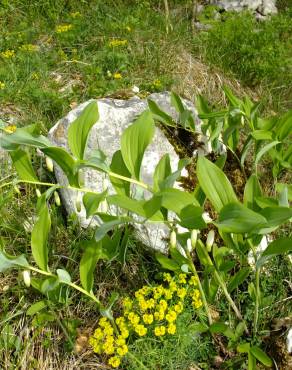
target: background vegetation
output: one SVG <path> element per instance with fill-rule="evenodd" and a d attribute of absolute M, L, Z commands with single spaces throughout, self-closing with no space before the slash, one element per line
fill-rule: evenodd
<path fill-rule="evenodd" d="M 263 114 L 283 112 L 292 108 L 292 52 L 291 3 L 280 1 L 281 13 L 264 22 L 257 22 L 248 14 L 226 16 L 225 22 L 212 22 L 213 26 L 209 31 L 193 31 L 191 24 L 192 10 L 190 1 L 170 1 L 170 28 L 167 34 L 163 1 L 89 1 L 43 0 L 37 1 L 1 0 L 0 8 L 0 123 L 14 123 L 19 127 L 36 122 L 44 135 L 55 122 L 77 104 L 91 98 L 107 96 L 130 98 L 133 85 L 139 86 L 141 98 L 152 92 L 173 89 L 192 99 L 199 92 L 204 94 L 215 107 L 223 107 L 226 102 L 221 89 L 223 84 L 230 85 L 240 97 L 246 93 L 255 99 L 261 99 Z M 37 293 L 27 289 L 15 273 L 1 275 L 0 344 L 0 367 L 7 369 L 61 368 L 65 369 L 97 367 L 96 359 L 89 354 L 79 357 L 71 352 L 78 334 L 77 327 L 94 326 L 97 322 L 87 301 L 69 290 L 65 290 L 61 296 L 52 301 L 50 310 L 35 317 L 26 316 L 27 308 L 41 297 Z M 217 350 L 207 336 L 201 341 L 198 335 L 191 338 L 178 331 L 178 335 L 160 346 L 145 340 L 138 341 L 133 350 L 137 357 L 151 369 L 188 369 L 196 365 L 209 370 Z M 102 287 L 100 299 L 106 301 L 111 291 L 116 290 L 126 294 L 155 279 L 161 269 L 149 250 L 130 237 L 126 262 L 101 262 L 96 273 L 96 284 Z M 13 188 L 7 192 L 0 191 L 0 241 L 11 251 L 30 254 L 30 232 L 32 225 L 36 198 L 34 186 L 22 186 L 17 194 Z M 67 220 L 63 209 L 51 204 L 53 227 L 50 238 L 51 252 L 54 263 L 73 271 L 80 257 L 82 241 L 91 236 L 89 231 L 80 230 L 74 218 Z M 266 268 L 273 272 L 262 277 L 266 296 L 274 295 L 266 304 L 263 316 L 263 326 L 274 318 L 287 316 L 291 309 L 291 267 L 286 259 L 278 258 Z M 8 179 L 14 174 L 1 157 L 0 179 Z M 33 159 L 42 174 L 50 179 L 40 158 Z M 221 304 L 213 311 L 226 311 L 227 305 Z M 281 231 L 282 235 L 291 236 L 291 229 L 287 228 Z M 135 362 L 127 364 L 128 369 L 137 369 Z M 253 305 L 247 308 L 247 316 L 252 315 Z M 246 297 L 239 291 L 239 300 L 245 302 Z M 189 315 L 186 311 L 183 323 L 188 324 Z M 115 39 L 123 42 L 114 45 Z"/>

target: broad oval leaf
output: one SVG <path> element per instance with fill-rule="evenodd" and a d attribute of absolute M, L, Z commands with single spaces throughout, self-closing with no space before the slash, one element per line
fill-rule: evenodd
<path fill-rule="evenodd" d="M 266 146 L 262 147 L 256 155 L 255 162 L 255 164 L 256 166 L 264 154 L 268 152 L 269 150 L 281 142 L 279 141 L 274 141 L 270 143 L 265 145 Z"/>
<path fill-rule="evenodd" d="M 157 260 L 163 268 L 172 271 L 176 271 L 180 270 L 180 265 L 175 261 L 167 257 L 161 253 L 156 253 L 156 255 L 155 255 Z"/>
<path fill-rule="evenodd" d="M 70 275 L 66 270 L 62 269 L 57 269 L 56 271 L 60 282 L 66 284 L 70 284 L 71 282 L 71 277 Z"/>
<path fill-rule="evenodd" d="M 111 217 L 111 220 L 107 222 L 104 222 L 101 226 L 97 227 L 96 231 L 95 232 L 95 240 L 98 241 L 102 239 L 107 233 L 116 227 L 120 225 L 123 225 L 132 221 L 133 221 L 133 219 L 129 217 Z"/>
<path fill-rule="evenodd" d="M 37 220 L 33 228 L 31 236 L 31 247 L 33 256 L 35 261 L 40 268 L 45 271 L 48 271 L 48 249 L 47 245 L 48 237 L 50 231 L 51 225 L 51 220 L 48 207 L 44 197 L 44 201 L 40 210 L 38 216 Z"/>
<path fill-rule="evenodd" d="M 158 193 L 155 194 L 160 197 L 161 195 L 162 199 L 161 203 L 163 207 L 174 212 L 178 215 L 182 210 L 182 209 L 189 205 L 192 205 L 199 206 L 199 204 L 194 195 L 194 194 L 189 193 L 182 191 L 178 189 L 170 188 L 172 189 L 165 189 L 162 191 Z"/>
<path fill-rule="evenodd" d="M 292 210 L 291 208 L 276 206 L 278 207 L 267 207 L 261 210 L 260 214 L 266 218 L 267 222 L 267 223 L 266 227 L 259 229 L 259 233 L 263 234 L 271 232 L 275 230 L 281 225 L 289 221 L 292 216 Z"/>
<path fill-rule="evenodd" d="M 125 164 L 120 150 L 119 150 L 114 153 L 110 166 L 110 170 L 115 173 L 124 177 L 131 178 L 131 175 L 128 169 Z M 120 194 L 128 196 L 130 195 L 130 182 L 111 176 L 110 175 L 110 180 L 114 188 L 118 194 Z"/>
<path fill-rule="evenodd" d="M 155 169 L 153 179 L 153 189 L 155 192 L 164 189 L 160 186 L 166 178 L 171 175 L 171 170 L 170 159 L 169 154 L 165 154 L 160 160 Z"/>
<path fill-rule="evenodd" d="M 27 152 L 19 148 L 17 150 L 9 152 L 14 166 L 19 176 L 22 180 L 34 181 L 38 181 L 38 179 L 34 171 L 32 166 L 31 161 Z"/>
<path fill-rule="evenodd" d="M 267 225 L 267 219 L 260 214 L 253 211 L 244 206 L 239 203 L 230 203 L 222 208 L 220 212 L 218 221 L 216 225 L 221 232 L 225 232 L 238 234 L 243 233 L 251 233 L 256 230 Z"/>
<path fill-rule="evenodd" d="M 228 286 L 228 292 L 230 293 L 245 281 L 245 280 L 248 276 L 250 272 L 251 271 L 249 267 L 244 267 L 240 269 L 231 279 Z"/>
<path fill-rule="evenodd" d="M 98 209 L 100 203 L 105 199 L 107 194 L 107 190 L 105 190 L 105 191 L 99 194 L 95 193 L 87 192 L 89 193 L 84 194 L 83 199 L 83 203 L 86 210 L 86 217 L 88 218 L 96 213 Z"/>
<path fill-rule="evenodd" d="M 272 367 L 273 363 L 269 356 L 262 350 L 258 347 L 256 346 L 252 346 L 250 349 L 250 353 L 259 361 L 264 365 L 268 367 Z"/>
<path fill-rule="evenodd" d="M 123 159 L 129 171 L 134 178 L 138 180 L 140 179 L 140 170 L 145 150 L 152 140 L 154 133 L 155 127 L 153 119 L 150 111 L 144 111 L 134 123 L 124 130 L 121 139 L 121 150 Z"/>
<path fill-rule="evenodd" d="M 282 238 L 275 240 L 269 244 L 265 251 L 262 253 L 256 264 L 258 268 L 262 266 L 264 264 L 270 259 L 278 255 L 284 254 L 292 251 L 292 238 Z"/>
<path fill-rule="evenodd" d="M 180 219 L 180 220 L 179 224 L 183 227 L 190 229 L 202 229 L 206 227 L 206 224 L 202 216 L 204 210 L 200 207 L 190 204 L 182 209 L 179 215 Z"/>
<path fill-rule="evenodd" d="M 73 155 L 77 158 L 81 160 L 83 159 L 89 133 L 93 125 L 97 122 L 99 118 L 97 102 L 93 101 L 87 105 L 80 115 L 76 120 L 71 123 L 68 129 L 68 144 L 71 151 Z"/>
<path fill-rule="evenodd" d="M 207 159 L 203 157 L 199 157 L 197 164 L 197 174 L 200 185 L 207 197 L 211 202 L 217 212 L 219 212 L 222 207 L 232 202 L 236 202 L 237 198 L 231 185 L 229 181 L 223 171 L 214 164 Z"/>
<path fill-rule="evenodd" d="M 255 200 L 256 197 L 261 197 L 262 193 L 259 181 L 258 182 L 258 177 L 254 174 L 249 177 L 249 178 L 246 183 L 244 191 L 244 205 L 253 210 L 256 211 L 260 210 L 260 208 L 257 204 Z"/>
<path fill-rule="evenodd" d="M 148 100 L 148 106 L 152 114 L 154 120 L 155 120 L 164 124 L 168 126 L 175 127 L 176 127 L 176 123 L 173 120 L 171 116 L 170 116 L 159 108 L 159 106 L 153 101 L 149 99 Z"/>
<path fill-rule="evenodd" d="M 41 135 L 37 135 L 30 133 L 27 129 L 23 128 L 19 128 L 21 129 L 17 129 L 14 133 L 10 134 L 1 135 L 0 138 L 0 147 L 1 147 L 6 150 L 15 150 L 17 149 L 19 145 L 23 145 L 32 147 L 41 148 L 39 149 L 44 148 L 52 145 L 50 141 L 45 137 Z"/>
<path fill-rule="evenodd" d="M 7 253 L 0 249 L 0 271 L 1 273 L 11 268 L 20 267 L 25 268 L 29 266 L 29 265 L 24 255 L 20 255 L 15 257 L 8 254 Z"/>

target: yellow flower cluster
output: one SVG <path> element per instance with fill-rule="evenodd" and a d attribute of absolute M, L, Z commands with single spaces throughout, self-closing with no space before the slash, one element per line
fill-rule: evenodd
<path fill-rule="evenodd" d="M 73 28 L 73 25 L 71 24 L 64 24 L 56 26 L 56 33 L 62 33 L 67 32 Z"/>
<path fill-rule="evenodd" d="M 158 79 L 157 79 L 153 81 L 153 86 L 156 88 L 160 88 L 162 85 L 161 81 Z"/>
<path fill-rule="evenodd" d="M 15 132 L 17 128 L 15 125 L 9 125 L 5 127 L 4 126 L 4 131 L 9 134 L 11 134 Z"/>
<path fill-rule="evenodd" d="M 116 319 L 116 323 L 115 327 L 110 323 L 108 319 L 103 317 L 99 321 L 99 325 L 92 336 L 89 338 L 89 343 L 92 347 L 94 352 L 98 354 L 104 354 L 110 356 L 108 360 L 108 364 L 114 368 L 116 368 L 120 365 L 122 357 L 126 355 L 128 351 L 128 347 L 126 344 L 126 339 L 129 335 L 129 333 L 124 317 L 119 317 Z"/>
<path fill-rule="evenodd" d="M 202 306 L 199 290 L 197 288 L 197 278 L 182 273 L 177 276 L 172 277 L 168 272 L 163 275 L 163 284 L 155 286 L 144 286 L 135 292 L 133 300 L 129 297 L 124 298 L 122 302 L 123 308 L 123 315 L 115 319 L 115 323 L 111 323 L 105 318 L 100 319 L 98 327 L 90 339 L 90 343 L 95 353 L 109 355 L 108 364 L 115 368 L 120 365 L 122 357 L 126 355 L 128 351 L 126 340 L 130 335 L 133 336 L 143 337 L 149 334 L 158 337 L 163 337 L 167 335 L 174 335 L 177 329 L 176 322 L 179 316 L 182 312 L 187 302 L 192 301 L 193 306 L 197 309 Z"/>
<path fill-rule="evenodd" d="M 21 45 L 19 48 L 19 50 L 26 52 L 33 52 L 38 50 L 39 49 L 37 45 L 29 44 L 23 44 L 25 45 Z"/>
<path fill-rule="evenodd" d="M 117 72 L 113 74 L 113 78 L 116 79 L 122 79 L 122 74 Z"/>
<path fill-rule="evenodd" d="M 15 51 L 13 50 L 7 50 L 2 52 L 1 51 L 1 56 L 6 59 L 9 59 L 14 57 L 15 55 Z"/>
<path fill-rule="evenodd" d="M 5 87 L 5 83 L 1 81 L 0 82 L 0 90 L 3 90 Z"/>
<path fill-rule="evenodd" d="M 128 42 L 127 40 L 113 39 L 115 40 L 111 40 L 108 45 L 111 47 L 113 47 L 126 46 Z"/>

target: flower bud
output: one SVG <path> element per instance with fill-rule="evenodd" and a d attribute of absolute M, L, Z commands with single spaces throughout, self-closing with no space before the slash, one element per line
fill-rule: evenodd
<path fill-rule="evenodd" d="M 205 222 L 205 223 L 209 223 L 213 221 L 212 220 L 208 212 L 204 212 L 202 215 L 202 217 Z"/>
<path fill-rule="evenodd" d="M 41 193 L 39 189 L 37 187 L 36 192 L 36 194 L 39 199 L 41 197 Z"/>
<path fill-rule="evenodd" d="M 170 236 L 170 246 L 171 248 L 175 248 L 176 246 L 177 240 L 176 236 L 176 232 L 173 230 L 172 229 Z"/>
<path fill-rule="evenodd" d="M 187 239 L 187 249 L 190 253 L 191 252 L 193 248 L 192 249 L 192 244 L 191 239 Z"/>
<path fill-rule="evenodd" d="M 84 172 L 81 170 L 79 170 L 78 173 L 78 182 L 80 187 L 83 187 L 85 182 Z"/>
<path fill-rule="evenodd" d="M 60 206 L 61 204 L 60 198 L 58 193 L 56 190 L 54 193 L 54 198 L 56 206 Z"/>
<path fill-rule="evenodd" d="M 53 168 L 54 168 L 53 162 L 51 158 L 46 156 L 46 166 L 49 172 L 53 172 Z"/>
<path fill-rule="evenodd" d="M 75 204 L 76 209 L 78 213 L 81 211 L 81 194 L 82 193 L 78 192 Z"/>
<path fill-rule="evenodd" d="M 192 230 L 191 235 L 191 243 L 192 249 L 195 249 L 197 241 L 198 231 L 196 230 Z"/>
<path fill-rule="evenodd" d="M 30 275 L 30 271 L 26 270 L 24 270 L 23 272 L 23 276 L 24 284 L 27 286 L 25 287 L 30 287 L 31 281 Z"/>
<path fill-rule="evenodd" d="M 207 236 L 206 247 L 207 247 L 207 251 L 210 252 L 213 244 L 214 242 L 215 234 L 214 230 L 210 230 Z"/>

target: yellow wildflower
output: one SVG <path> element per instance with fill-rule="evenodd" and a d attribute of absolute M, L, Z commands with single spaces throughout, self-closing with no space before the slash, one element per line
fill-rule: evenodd
<path fill-rule="evenodd" d="M 182 299 L 185 297 L 187 292 L 185 288 L 181 288 L 177 290 L 177 296 Z"/>
<path fill-rule="evenodd" d="M 192 303 L 195 308 L 198 309 L 202 306 L 202 302 L 199 298 L 198 300 L 194 300 Z"/>
<path fill-rule="evenodd" d="M 200 298 L 200 293 L 198 289 L 195 289 L 192 294 L 192 298 L 195 300 L 199 298 Z"/>
<path fill-rule="evenodd" d="M 138 324 L 140 320 L 139 316 L 133 312 L 131 312 L 128 314 L 128 318 L 132 325 L 134 325 L 134 326 Z"/>
<path fill-rule="evenodd" d="M 143 316 L 143 320 L 145 324 L 150 324 L 148 325 L 152 324 L 153 320 L 153 315 L 151 314 L 144 314 Z"/>
<path fill-rule="evenodd" d="M 127 338 L 129 337 L 129 333 L 128 329 L 125 329 L 121 330 L 121 337 L 126 339 Z"/>
<path fill-rule="evenodd" d="M 126 343 L 125 339 L 121 336 L 117 336 L 119 337 L 117 338 L 115 343 L 117 344 L 115 345 L 122 346 L 126 344 Z"/>
<path fill-rule="evenodd" d="M 168 289 L 164 289 L 164 295 L 167 300 L 168 300 L 172 299 L 173 293 Z"/>
<path fill-rule="evenodd" d="M 102 328 L 97 328 L 94 332 L 94 338 L 99 339 L 99 340 L 103 338 L 104 335 L 101 329 Z"/>
<path fill-rule="evenodd" d="M 123 356 L 128 352 L 128 346 L 126 345 L 122 345 L 122 346 L 117 348 L 117 351 L 118 355 Z"/>
<path fill-rule="evenodd" d="M 11 134 L 15 132 L 17 128 L 15 125 L 9 125 L 5 127 L 4 130 L 6 133 Z"/>
<path fill-rule="evenodd" d="M 186 284 L 187 280 L 186 282 L 186 274 L 179 274 L 179 283 L 182 284 Z"/>
<path fill-rule="evenodd" d="M 128 42 L 127 40 L 113 39 L 115 40 L 111 40 L 109 43 L 109 46 L 112 47 L 126 46 Z"/>
<path fill-rule="evenodd" d="M 23 45 L 22 45 L 18 48 L 22 51 L 27 52 L 33 52 L 38 50 L 39 49 L 37 45 L 29 44 L 25 44 Z"/>
<path fill-rule="evenodd" d="M 145 299 L 143 298 L 139 298 L 139 307 L 140 307 L 142 311 L 146 311 L 148 309 L 148 305 Z"/>
<path fill-rule="evenodd" d="M 153 290 L 153 295 L 155 299 L 157 299 L 161 298 L 162 295 L 164 291 L 164 289 L 160 284 L 158 287 L 154 287 Z"/>
<path fill-rule="evenodd" d="M 163 309 L 159 309 L 159 311 L 154 312 L 154 316 L 155 320 L 159 320 L 160 321 L 164 319 L 165 315 L 165 313 Z"/>
<path fill-rule="evenodd" d="M 189 281 L 189 284 L 192 285 L 197 285 L 198 279 L 194 274 L 193 277 L 192 275 Z"/>
<path fill-rule="evenodd" d="M 118 317 L 117 317 L 115 321 L 118 326 L 123 326 L 125 323 L 125 318 L 122 316 Z"/>
<path fill-rule="evenodd" d="M 160 88 L 162 85 L 160 80 L 158 79 L 157 79 L 153 81 L 153 86 L 157 88 Z"/>
<path fill-rule="evenodd" d="M 5 87 L 5 83 L 0 81 L 0 90 L 3 90 Z"/>
<path fill-rule="evenodd" d="M 160 300 L 159 305 L 160 308 L 164 310 L 166 310 L 168 306 L 168 302 L 167 304 L 166 300 Z"/>
<path fill-rule="evenodd" d="M 167 329 L 168 334 L 172 334 L 172 335 L 176 333 L 176 325 L 172 323 L 170 323 Z"/>
<path fill-rule="evenodd" d="M 113 329 L 111 326 L 108 326 L 104 328 L 104 334 L 107 335 L 113 335 L 114 330 Z"/>
<path fill-rule="evenodd" d="M 108 360 L 108 364 L 114 368 L 117 368 L 120 364 L 121 362 L 119 357 L 118 356 L 114 356 L 112 357 Z"/>
<path fill-rule="evenodd" d="M 122 74 L 118 72 L 117 72 L 113 74 L 113 78 L 116 79 L 122 79 Z"/>
<path fill-rule="evenodd" d="M 126 26 L 126 30 L 129 32 L 133 31 L 132 30 L 130 26 Z"/>
<path fill-rule="evenodd" d="M 147 301 L 146 302 L 149 309 L 156 307 L 155 306 L 155 300 L 152 298 Z"/>
<path fill-rule="evenodd" d="M 169 284 L 172 280 L 172 278 L 170 274 L 168 273 L 164 273 L 163 275 L 163 279 L 165 282 L 169 282 Z"/>
<path fill-rule="evenodd" d="M 6 59 L 9 59 L 14 57 L 15 55 L 15 51 L 13 50 L 7 50 L 3 52 L 1 52 L 1 56 Z"/>
<path fill-rule="evenodd" d="M 107 318 L 103 317 L 99 320 L 99 325 L 102 327 L 106 327 L 109 323 Z"/>
<path fill-rule="evenodd" d="M 154 333 L 157 336 L 161 336 L 165 335 L 166 331 L 166 330 L 165 326 L 157 326 L 156 328 L 155 326 Z"/>
<path fill-rule="evenodd" d="M 146 335 L 147 331 L 147 328 L 143 325 L 139 324 L 141 325 L 136 325 L 135 330 L 135 331 L 139 336 L 143 336 Z"/>
<path fill-rule="evenodd" d="M 31 76 L 33 80 L 39 80 L 39 74 L 37 72 L 33 72 Z"/>
<path fill-rule="evenodd" d="M 113 344 L 105 343 L 104 344 L 102 347 L 104 351 L 105 354 L 110 355 L 114 353 L 114 348 Z"/>
<path fill-rule="evenodd" d="M 56 26 L 56 33 L 62 33 L 67 32 L 73 28 L 73 25 L 71 24 L 64 24 Z"/>
<path fill-rule="evenodd" d="M 174 307 L 174 311 L 178 313 L 178 314 L 182 312 L 183 310 L 183 304 L 182 302 L 178 302 Z"/>
<path fill-rule="evenodd" d="M 177 291 L 178 288 L 176 283 L 172 281 L 171 281 L 169 285 L 169 289 L 172 293 L 173 292 Z"/>
<path fill-rule="evenodd" d="M 133 304 L 132 300 L 128 297 L 127 297 L 123 299 L 122 303 L 125 310 L 127 311 L 131 310 Z"/>
<path fill-rule="evenodd" d="M 165 317 L 168 322 L 170 322 L 170 323 L 175 321 L 177 317 L 177 313 L 174 311 L 169 311 L 166 315 Z"/>

